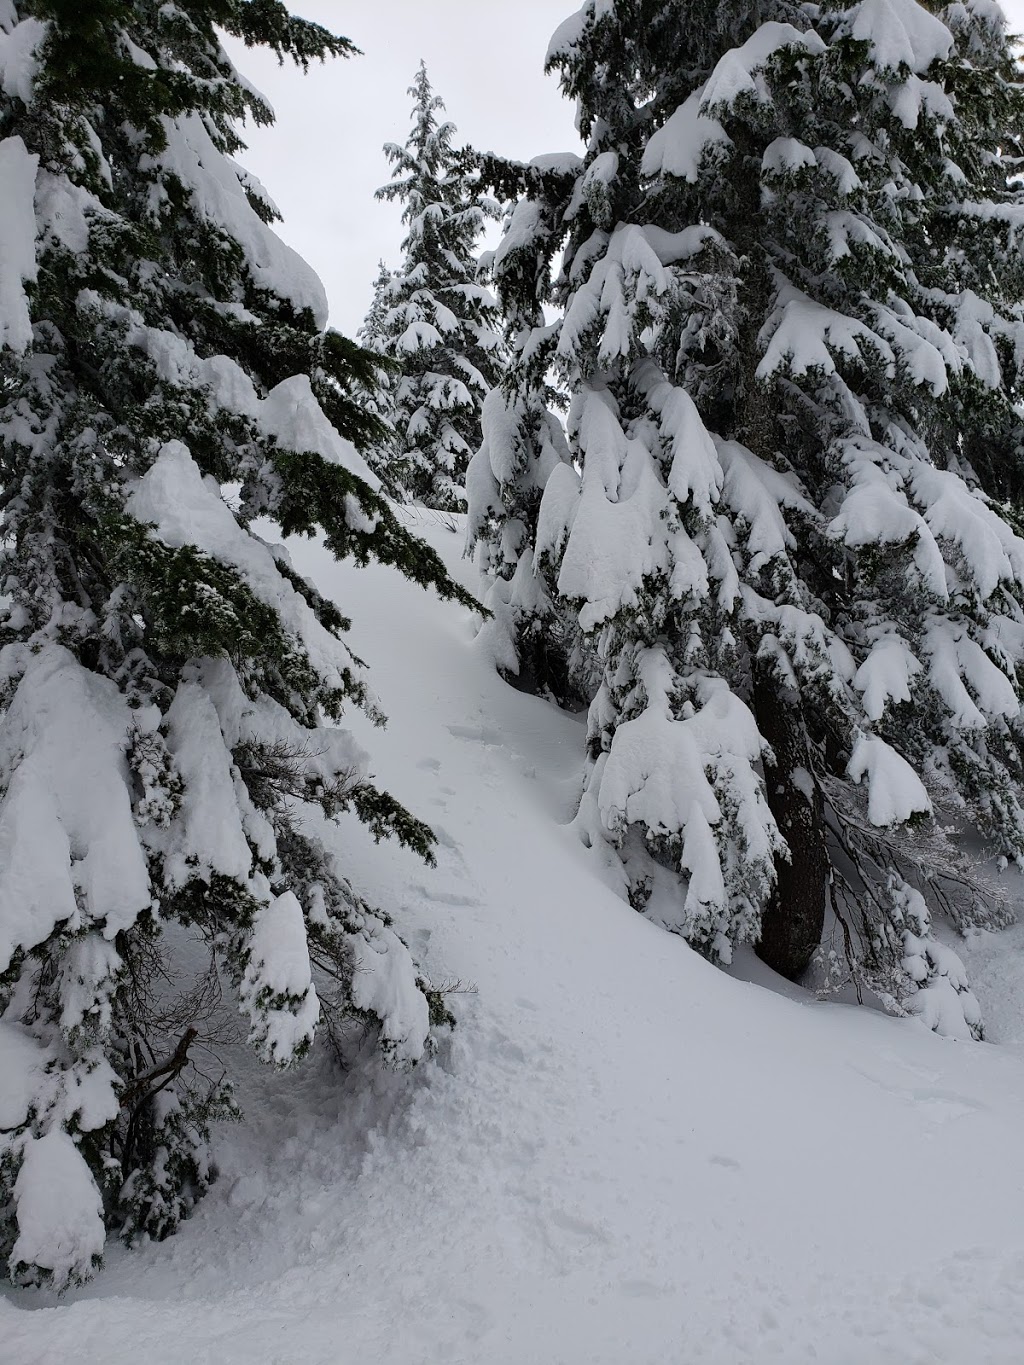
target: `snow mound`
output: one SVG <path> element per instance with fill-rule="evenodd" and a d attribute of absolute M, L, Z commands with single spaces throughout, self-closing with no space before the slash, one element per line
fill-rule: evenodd
<path fill-rule="evenodd" d="M 851 35 L 855 40 L 869 42 L 874 62 L 881 69 L 895 71 L 904 66 L 914 73 L 924 72 L 933 62 L 948 56 L 953 43 L 952 35 L 947 27 L 916 0 L 861 0 L 848 20 Z"/>
<path fill-rule="evenodd" d="M 39 1138 L 30 1138 L 25 1145 L 23 1160 L 14 1188 L 19 1234 L 11 1255 L 11 1265 L 36 1264 L 51 1271 L 56 1288 L 86 1277 L 103 1251 L 105 1239 L 101 1197 L 89 1169 L 71 1137 L 64 1131 L 52 1130 Z"/>

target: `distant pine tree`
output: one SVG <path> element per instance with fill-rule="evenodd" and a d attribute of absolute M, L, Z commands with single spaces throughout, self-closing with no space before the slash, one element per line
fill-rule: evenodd
<path fill-rule="evenodd" d="M 347 733 L 328 727 L 352 703 L 380 718 L 361 665 L 342 642 L 345 618 L 250 528 L 254 516 L 272 517 L 287 535 L 323 529 L 334 553 L 384 561 L 449 597 L 461 596 L 434 555 L 400 528 L 356 448 L 382 430 L 365 405 L 376 361 L 324 325 L 326 302 L 318 278 L 268 227 L 275 215 L 263 189 L 236 163 L 238 118 L 270 121 L 270 109 L 234 71 L 213 26 L 299 62 L 352 52 L 348 42 L 291 15 L 278 0 L 84 5 L 0 2 L 0 474 L 4 522 L 0 624 L 0 1036 L 4 1081 L 0 1143 L 0 1246 L 14 1281 L 61 1287 L 87 1276 L 100 1260 L 108 1228 L 130 1239 L 169 1234 L 209 1183 L 208 1122 L 232 1109 L 228 1085 L 204 1083 L 189 1063 L 205 998 L 229 982 L 261 1058 L 283 1067 L 307 1051 L 316 1030 L 351 1017 L 374 1026 L 391 1057 L 415 1059 L 423 1052 L 431 1009 L 407 950 L 384 916 L 362 901 L 302 813 L 354 811 L 379 838 L 393 836 L 430 860 L 431 831 L 366 779 L 366 758 Z M 166 924 L 184 925 L 208 947 L 211 970 L 176 996 L 163 967 Z"/>
<path fill-rule="evenodd" d="M 500 381 L 505 360 L 495 301 L 478 277 L 477 245 L 487 218 L 496 216 L 498 206 L 481 194 L 476 174 L 466 170 L 453 144 L 454 125 L 436 118 L 445 105 L 433 92 L 423 63 L 409 92 L 414 98 L 412 133 L 404 146 L 385 146 L 395 179 L 378 191 L 378 198 L 400 201 L 407 230 L 400 269 L 389 274 L 383 264 L 375 286 L 374 299 L 360 335 L 367 347 L 396 362 L 397 368 L 383 378 L 378 410 L 392 428 L 392 436 L 376 457 L 378 472 L 398 495 L 441 510 L 456 510 L 465 505 L 464 481 L 467 464 L 480 439 L 481 408 L 488 392 Z"/>
<path fill-rule="evenodd" d="M 582 166 L 542 177 L 543 160 L 519 171 L 522 212 L 536 228 L 509 234 L 518 263 L 521 297 L 559 306 L 552 354 L 572 395 L 569 430 L 573 459 L 550 472 L 522 560 L 570 604 L 603 669 L 590 714 L 590 759 L 579 825 L 588 841 L 618 850 L 631 899 L 719 961 L 748 938 L 779 971 L 799 975 L 833 923 L 839 946 L 831 967 L 948 1033 L 980 1033 L 980 1016 L 958 960 L 930 934 L 930 911 L 943 910 L 959 925 L 1000 922 L 1000 899 L 981 888 L 947 829 L 954 822 L 980 828 L 995 853 L 1024 861 L 1021 669 L 1024 659 L 1024 542 L 1019 535 L 1024 445 L 1020 409 L 1024 355 L 1024 270 L 1016 244 L 1024 216 L 1019 180 L 1024 95 L 998 6 L 979 0 L 936 11 L 910 0 L 868 0 L 852 5 L 704 5 L 691 0 L 591 0 L 555 34 L 550 53 L 588 143 Z M 536 592 L 529 582 L 507 609 L 528 615 Z"/>

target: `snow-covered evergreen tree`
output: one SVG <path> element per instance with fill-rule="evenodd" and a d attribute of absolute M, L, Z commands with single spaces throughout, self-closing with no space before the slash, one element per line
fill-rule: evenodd
<path fill-rule="evenodd" d="M 282 1067 L 307 1051 L 317 1029 L 351 1018 L 374 1027 L 393 1058 L 417 1059 L 426 1044 L 431 1003 L 389 918 L 363 903 L 303 812 L 355 812 L 380 837 L 393 836 L 430 859 L 432 833 L 366 778 L 366 755 L 334 722 L 350 704 L 379 716 L 361 665 L 341 640 L 347 621 L 250 528 L 254 516 L 272 517 L 287 535 L 323 529 L 334 553 L 384 561 L 449 596 L 460 595 L 433 554 L 402 531 L 356 447 L 380 429 L 360 395 L 373 384 L 373 359 L 325 325 L 325 297 L 315 274 L 271 232 L 275 212 L 263 188 L 235 162 L 238 117 L 269 121 L 270 109 L 231 67 L 213 25 L 300 63 L 350 50 L 348 42 L 291 15 L 279 0 L 107 0 L 100 6 L 0 0 L 0 481 L 3 511 L 0 583 L 0 1054 L 4 1079 L 0 1141 L 0 1250 L 14 1280 L 63 1286 L 91 1273 L 113 1228 L 128 1238 L 169 1233 L 210 1181 L 206 1125 L 232 1105 L 225 1085 L 203 1083 L 189 1056 L 221 976 L 234 991 L 259 1056 Z M 209 947 L 212 969 L 178 996 L 166 994 L 163 929 L 182 924 Z"/>
<path fill-rule="evenodd" d="M 980 1031 L 958 961 L 935 944 L 923 895 L 959 923 L 999 920 L 998 899 L 985 901 L 946 829 L 952 819 L 983 830 L 995 854 L 1023 858 L 1020 665 L 1024 648 L 1024 543 L 1016 532 L 1021 466 L 1022 265 L 1018 245 L 1024 197 L 1015 185 L 1024 100 L 997 5 L 975 0 L 934 12 L 912 0 L 866 0 L 851 4 L 703 4 L 690 0 L 591 0 L 556 33 L 548 58 L 577 104 L 588 153 L 576 174 L 528 212 L 564 240 L 563 266 L 550 291 L 562 310 L 555 353 L 573 397 L 569 440 L 581 473 L 561 462 L 547 478 L 533 547 L 534 567 L 556 566 L 558 592 L 577 607 L 580 630 L 595 642 L 604 675 L 590 712 L 590 762 L 579 823 L 587 839 L 618 849 L 632 899 L 714 957 L 727 962 L 737 941 L 760 938 L 762 955 L 791 976 L 805 968 L 832 913 L 855 978 L 948 1031 Z M 536 255 L 540 276 L 553 251 L 550 232 Z"/>
<path fill-rule="evenodd" d="M 465 167 L 453 141 L 455 125 L 437 119 L 444 103 L 433 91 L 423 62 L 408 93 L 414 98 L 411 135 L 403 147 L 390 143 L 384 148 L 395 177 L 378 191 L 378 198 L 400 201 L 406 232 L 400 269 L 389 274 L 383 265 L 375 285 L 374 299 L 360 336 L 366 346 L 397 363 L 397 368 L 384 380 L 379 409 L 394 431 L 377 467 L 382 477 L 400 495 L 440 510 L 458 510 L 465 505 L 465 472 L 471 453 L 479 446 L 481 410 L 486 395 L 500 379 L 504 359 L 495 302 L 478 275 L 476 247 L 487 218 L 495 216 L 498 206 L 481 194 L 476 175 Z"/>
<path fill-rule="evenodd" d="M 484 601 L 493 615 L 481 628 L 481 637 L 499 669 L 529 690 L 545 691 L 564 702 L 578 691 L 575 626 L 559 602 L 551 574 L 533 562 L 537 522 L 543 490 L 555 466 L 571 460 L 562 424 L 551 405 L 550 372 L 558 326 L 546 323 L 543 305 L 550 292 L 551 262 L 560 240 L 558 206 L 580 165 L 578 156 L 543 157 L 529 166 L 503 163 L 492 157 L 483 159 L 484 173 L 505 194 L 525 191 L 510 213 L 500 246 L 485 261 L 496 283 L 510 339 L 509 363 L 501 385 L 488 395 L 482 413 L 482 442 L 471 460 L 466 479 L 468 502 L 467 548 L 475 553 L 487 590 Z"/>

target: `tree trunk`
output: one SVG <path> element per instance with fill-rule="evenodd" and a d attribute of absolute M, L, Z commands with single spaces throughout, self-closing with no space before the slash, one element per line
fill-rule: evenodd
<path fill-rule="evenodd" d="M 767 802 L 790 849 L 790 861 L 777 860 L 777 885 L 763 914 L 761 937 L 755 951 L 765 963 L 788 979 L 795 979 L 805 971 L 822 938 L 830 863 L 825 840 L 822 793 L 814 780 L 802 710 L 798 698 L 782 695 L 777 680 L 764 669 L 758 667 L 754 698 L 755 716 L 762 736 L 773 747 L 776 763 L 765 767 Z"/>

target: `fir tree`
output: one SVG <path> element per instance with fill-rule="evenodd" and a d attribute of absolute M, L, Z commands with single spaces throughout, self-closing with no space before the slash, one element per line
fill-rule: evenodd
<path fill-rule="evenodd" d="M 978 0 L 934 13 L 912 0 L 868 0 L 852 5 L 702 5 L 683 0 L 589 2 L 556 33 L 548 58 L 577 102 L 586 159 L 531 215 L 553 225 L 537 255 L 539 277 L 558 244 L 565 252 L 549 296 L 562 308 L 555 354 L 571 393 L 570 444 L 582 474 L 561 463 L 547 480 L 532 548 L 534 570 L 550 565 L 603 669 L 590 714 L 590 758 L 579 824 L 588 840 L 617 850 L 631 898 L 714 958 L 728 962 L 736 942 L 759 938 L 763 957 L 790 976 L 806 968 L 830 914 L 841 949 L 831 960 L 892 1003 L 951 1033 L 981 1032 L 959 961 L 931 935 L 929 903 L 959 924 L 999 922 L 999 896 L 984 896 L 947 828 L 953 822 L 982 830 L 996 855 L 1023 858 L 1020 662 L 1024 648 L 1024 543 L 1016 531 L 1021 472 L 1022 268 L 1015 245 L 1024 199 L 1015 183 L 1024 98 L 997 6 Z"/>
<path fill-rule="evenodd" d="M 396 363 L 383 385 L 379 408 L 394 432 L 377 470 L 398 495 L 441 510 L 457 510 L 465 504 L 464 482 L 468 459 L 479 443 L 481 404 L 500 377 L 503 359 L 495 302 L 479 279 L 475 248 L 487 218 L 496 216 L 496 204 L 481 195 L 475 174 L 463 167 L 464 158 L 453 146 L 454 124 L 437 120 L 444 103 L 433 92 L 423 63 L 408 93 L 414 98 L 412 133 L 404 146 L 389 144 L 384 148 L 395 175 L 376 197 L 400 202 L 406 231 L 401 268 L 390 275 L 382 264 L 361 338 L 366 346 Z"/>
<path fill-rule="evenodd" d="M 562 215 L 580 160 L 569 154 L 542 158 L 527 166 L 484 157 L 481 172 L 506 197 L 522 195 L 511 211 L 500 247 L 486 259 L 496 283 L 510 341 L 509 363 L 501 387 L 488 394 L 482 414 L 482 440 L 469 465 L 466 481 L 468 499 L 467 550 L 474 553 L 488 590 L 484 598 L 492 617 L 482 626 L 481 639 L 501 672 L 528 690 L 548 693 L 561 702 L 578 702 L 582 666 L 576 654 L 576 632 L 570 615 L 560 605 L 551 575 L 533 561 L 542 492 L 556 467 L 571 460 L 561 421 L 553 410 L 550 372 L 558 327 L 545 321 L 544 304 L 550 296 L 551 263 L 559 244 Z"/>
<path fill-rule="evenodd" d="M 374 359 L 323 325 L 327 310 L 320 281 L 270 230 L 274 212 L 261 186 L 236 163 L 238 118 L 271 119 L 269 108 L 233 70 L 213 25 L 300 63 L 353 51 L 348 42 L 291 15 L 279 0 L 110 0 L 84 7 L 61 0 L 0 0 L 0 464 L 4 525 L 0 611 L 0 1035 L 5 1081 L 0 1156 L 0 1242 L 12 1279 L 61 1287 L 92 1272 L 110 1229 L 130 1239 L 170 1233 L 211 1179 L 206 1143 L 209 1120 L 232 1109 L 227 1085 L 203 1083 L 189 1056 L 222 978 L 234 994 L 260 1058 L 284 1067 L 307 1051 L 317 1029 L 352 1019 L 373 1027 L 391 1057 L 415 1060 L 424 1050 L 431 1004 L 388 917 L 364 904 L 302 811 L 355 812 L 379 838 L 394 837 L 430 860 L 432 832 L 366 778 L 366 758 L 347 733 L 329 726 L 352 704 L 380 718 L 360 664 L 341 639 L 348 622 L 250 528 L 254 516 L 272 517 L 286 535 L 323 529 L 334 553 L 384 561 L 447 596 L 460 596 L 433 554 L 401 530 L 356 447 L 381 431 L 362 396 L 373 385 Z M 211 970 L 178 995 L 167 995 L 164 929 L 182 924 L 209 946 Z"/>

